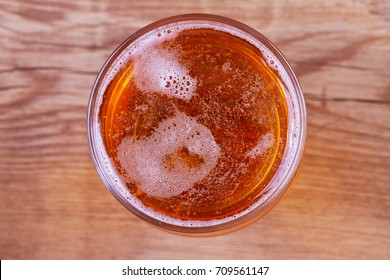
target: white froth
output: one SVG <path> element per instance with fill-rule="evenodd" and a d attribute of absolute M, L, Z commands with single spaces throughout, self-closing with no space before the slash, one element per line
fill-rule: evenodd
<path fill-rule="evenodd" d="M 178 113 L 175 117 L 162 121 L 153 134 L 145 139 L 135 140 L 131 137 L 123 140 L 118 149 L 118 158 L 122 166 L 126 170 L 127 176 L 131 177 L 138 185 L 138 187 L 148 195 L 164 198 L 175 196 L 189 189 L 197 182 L 205 178 L 216 165 L 220 156 L 220 149 L 209 129 L 192 118 L 182 113 Z M 187 148 L 189 152 L 202 158 L 203 161 L 199 168 L 190 168 L 183 162 L 179 160 L 175 161 L 175 168 L 169 168 L 165 162 L 165 157 L 173 154 L 183 147 Z"/>
<path fill-rule="evenodd" d="M 231 70 L 231 66 L 230 62 L 226 62 L 222 65 L 222 69 L 225 71 Z"/>
<path fill-rule="evenodd" d="M 179 62 L 174 52 L 163 49 L 151 47 L 151 48 L 145 50 L 135 59 L 133 76 L 137 87 L 142 90 L 155 93 L 164 94 L 188 101 L 195 95 L 197 81 L 189 75 L 189 72 L 187 68 Z"/>
<path fill-rule="evenodd" d="M 257 144 L 253 149 L 248 152 L 247 152 L 246 156 L 248 156 L 252 158 L 259 156 L 261 156 L 269 149 L 273 146 L 275 142 L 274 135 L 270 132 L 268 132 L 260 138 L 259 142 Z"/>

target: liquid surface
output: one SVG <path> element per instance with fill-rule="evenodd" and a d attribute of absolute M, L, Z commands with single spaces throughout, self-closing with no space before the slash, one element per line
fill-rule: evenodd
<path fill-rule="evenodd" d="M 278 169 L 286 147 L 287 127 L 287 112 L 285 96 L 281 83 L 274 71 L 267 66 L 260 50 L 248 42 L 227 32 L 208 28 L 183 28 L 179 30 L 168 28 L 148 37 L 141 45 L 130 50 L 128 56 L 106 88 L 100 110 L 100 121 L 104 145 L 120 177 L 132 196 L 141 201 L 143 205 L 169 217 L 183 220 L 206 221 L 228 217 L 246 209 L 264 195 L 263 191 Z"/>

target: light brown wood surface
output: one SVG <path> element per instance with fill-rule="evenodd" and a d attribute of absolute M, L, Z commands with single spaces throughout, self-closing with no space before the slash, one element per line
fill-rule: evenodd
<path fill-rule="evenodd" d="M 390 259 L 390 1 L 356 1 L 209 1 L 135 1 L 131 0 L 87 1 L 0 0 L 0 259 Z M 278 46 L 291 63 L 301 83 L 306 99 L 308 119 L 308 131 L 305 158 L 299 176 L 290 191 L 278 205 L 262 219 L 246 228 L 228 235 L 206 238 L 191 238 L 172 235 L 156 229 L 137 218 L 120 205 L 105 188 L 92 163 L 88 148 L 86 132 L 86 116 L 88 99 L 95 77 L 108 56 L 121 42 L 138 29 L 154 21 L 168 16 L 191 12 L 211 13 L 227 16 L 246 23 L 261 32 Z"/>

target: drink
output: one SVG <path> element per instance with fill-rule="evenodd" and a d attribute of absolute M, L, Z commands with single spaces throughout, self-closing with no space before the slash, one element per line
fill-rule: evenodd
<path fill-rule="evenodd" d="M 106 67 L 106 74 L 97 81 L 99 100 L 95 100 L 95 123 L 100 156 L 105 162 L 100 170 L 114 194 L 129 209 L 155 224 L 163 223 L 169 229 L 190 232 L 212 231 L 236 224 L 241 224 L 260 216 L 258 212 L 260 208 L 265 212 L 267 201 L 275 201 L 287 188 L 289 182 L 282 189 L 277 184 L 287 172 L 286 165 L 300 161 L 301 154 L 294 158 L 290 158 L 291 150 L 299 147 L 292 142 L 299 133 L 303 137 L 302 128 L 298 129 L 294 114 L 298 102 L 291 97 L 297 90 L 280 61 L 265 45 L 238 28 L 227 24 L 225 19 L 199 15 L 169 19 L 150 27 L 139 36 L 124 44 Z M 298 166 L 287 180 L 291 181 Z"/>
<path fill-rule="evenodd" d="M 217 30 L 209 28 L 195 28 L 191 24 L 180 26 L 178 30 L 168 28 L 150 36 L 147 43 L 138 50 L 130 50 L 131 55 L 107 87 L 101 109 L 100 119 L 105 146 L 131 193 L 149 207 L 168 216 L 184 220 L 209 220 L 231 216 L 247 208 L 255 202 L 278 168 L 285 149 L 287 126 L 287 108 L 282 87 L 276 75 L 259 60 L 261 52 L 243 39 L 230 34 L 228 30 Z M 196 145 L 204 145 L 200 150 Z"/>

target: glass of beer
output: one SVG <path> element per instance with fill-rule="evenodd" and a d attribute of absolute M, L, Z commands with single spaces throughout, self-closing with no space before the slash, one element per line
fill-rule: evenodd
<path fill-rule="evenodd" d="M 209 235 L 236 230 L 254 221 L 267 213 L 286 192 L 297 174 L 303 155 L 306 131 L 306 115 L 303 94 L 291 67 L 278 49 L 267 39 L 257 31 L 237 21 L 220 16 L 199 14 L 188 14 L 167 18 L 148 25 L 132 35 L 115 50 L 104 65 L 95 82 L 90 99 L 88 113 L 88 133 L 90 149 L 95 166 L 108 190 L 131 212 L 153 225 L 171 232 L 193 235 Z"/>

